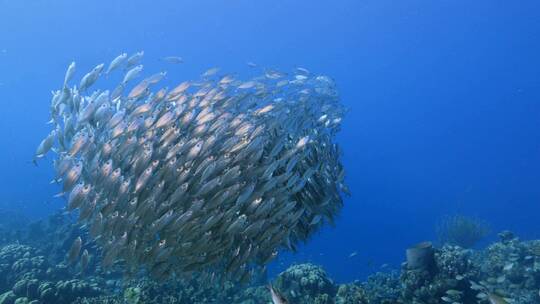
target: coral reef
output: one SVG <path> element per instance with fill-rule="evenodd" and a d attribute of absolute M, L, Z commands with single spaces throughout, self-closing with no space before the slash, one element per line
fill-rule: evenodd
<path fill-rule="evenodd" d="M 275 283 L 275 287 L 283 293 L 285 297 L 292 302 L 301 304 L 306 303 L 319 303 L 317 304 L 333 303 L 332 299 L 333 299 L 337 291 L 336 287 L 332 280 L 327 275 L 325 271 L 320 267 L 310 264 L 300 264 L 292 266 L 278 276 Z"/>
<path fill-rule="evenodd" d="M 58 265 L 50 264 L 40 251 L 29 246 L 16 244 L 12 244 L 4 246 L 0 250 L 0 274 L 0 304 L 27 303 L 58 304 L 71 303 L 76 299 L 80 297 L 91 297 L 96 296 L 102 293 L 100 286 L 101 280 L 97 278 L 80 279 L 74 278 L 65 265 L 59 264 Z"/>
<path fill-rule="evenodd" d="M 510 232 L 499 233 L 500 241 L 490 245 L 484 250 L 475 251 L 464 249 L 458 246 L 445 246 L 435 252 L 436 267 L 432 272 L 407 269 L 406 265 L 403 266 L 400 278 L 402 285 L 402 290 L 399 301 L 403 303 L 438 303 L 442 300 L 449 303 L 496 303 L 493 298 L 504 298 L 506 302 L 515 304 L 540 303 L 540 297 L 538 292 L 540 288 L 540 240 L 522 242 Z"/>
<path fill-rule="evenodd" d="M 362 288 L 362 287 L 356 284 L 352 283 L 350 284 L 344 284 L 339 286 L 336 296 L 335 303 L 338 304 L 346 304 L 351 303 L 366 304 L 370 303 L 367 298 L 366 293 Z"/>
<path fill-rule="evenodd" d="M 462 302 L 474 295 L 469 287 L 469 280 L 477 277 L 478 272 L 471 260 L 471 251 L 463 249 L 458 246 L 450 246 L 448 245 L 435 251 L 435 265 L 433 269 L 409 269 L 406 264 L 403 265 L 400 280 L 402 283 L 402 290 L 400 300 L 405 303 L 440 303 L 442 297 L 452 297 L 453 302 Z"/>
<path fill-rule="evenodd" d="M 321 266 L 310 264 L 300 264 L 292 265 L 273 279 L 268 279 L 264 273 L 247 285 L 242 285 L 225 278 L 194 274 L 158 282 L 141 273 L 133 273 L 131 278 L 122 277 L 122 265 L 116 265 L 110 270 L 104 271 L 95 260 L 88 272 L 82 272 L 78 265 L 67 266 L 65 256 L 74 237 L 86 233 L 62 214 L 58 214 L 45 221 L 35 222 L 19 230 L 20 242 L 0 245 L 0 304 L 65 304 L 69 303 L 82 304 L 118 304 L 167 303 L 190 304 L 216 303 L 233 304 L 272 304 L 271 298 L 266 283 L 271 283 L 278 292 L 285 296 L 290 304 L 397 304 L 466 303 L 488 304 L 502 298 L 508 303 L 519 304 L 540 303 L 540 240 L 523 241 L 507 231 L 500 232 L 498 241 L 483 249 L 475 250 L 447 244 L 440 247 L 430 247 L 430 261 L 427 267 L 411 267 L 405 261 L 399 270 L 374 273 L 363 282 L 357 281 L 340 284 L 333 281 Z M 100 254 L 90 242 L 82 245 L 94 255 Z M 0 239 L 8 239 L 0 230 Z"/>
<path fill-rule="evenodd" d="M 366 282 L 361 284 L 362 288 L 365 290 L 368 303 L 373 304 L 391 304 L 396 303 L 400 296 L 401 292 L 402 285 L 399 279 L 399 273 L 393 271 L 389 272 L 378 272 L 368 277 Z"/>
<path fill-rule="evenodd" d="M 508 232 L 499 233 L 500 241 L 488 246 L 487 249 L 478 254 L 477 262 L 480 266 L 479 284 L 483 286 L 490 292 L 495 293 L 503 297 L 512 299 L 513 303 L 540 303 L 539 291 L 540 283 L 540 240 L 521 242 L 519 239 Z"/>

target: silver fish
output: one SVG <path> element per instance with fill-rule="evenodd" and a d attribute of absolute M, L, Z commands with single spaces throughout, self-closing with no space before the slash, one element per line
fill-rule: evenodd
<path fill-rule="evenodd" d="M 165 71 L 163 71 L 146 78 L 145 79 L 144 81 L 148 82 L 150 84 L 155 84 L 159 82 L 164 79 L 167 74 L 167 72 Z"/>
<path fill-rule="evenodd" d="M 70 211 L 80 207 L 83 202 L 88 196 L 91 190 L 91 186 L 88 184 L 80 183 L 74 187 L 70 193 L 69 197 L 68 198 L 68 204 L 67 209 Z"/>
<path fill-rule="evenodd" d="M 75 73 L 76 69 L 76 64 L 77 63 L 73 62 L 68 66 L 68 68 L 65 75 L 64 82 L 64 87 L 67 87 L 68 84 L 72 79 Z"/>
<path fill-rule="evenodd" d="M 127 68 L 129 68 L 136 65 L 140 63 L 144 55 L 144 51 L 139 51 L 134 54 L 127 59 Z"/>
<path fill-rule="evenodd" d="M 286 299 L 280 293 L 275 290 L 271 284 L 270 285 L 269 283 L 268 288 L 270 292 L 273 303 L 274 304 L 286 304 L 288 303 Z"/>
<path fill-rule="evenodd" d="M 82 248 L 82 240 L 80 236 L 73 241 L 73 242 L 68 253 L 68 255 L 67 259 L 69 264 L 72 265 L 76 262 L 79 256 L 81 248 Z"/>
<path fill-rule="evenodd" d="M 63 188 L 64 192 L 71 190 L 73 186 L 77 183 L 82 173 L 83 163 L 80 161 L 74 164 L 65 174 Z"/>
<path fill-rule="evenodd" d="M 102 267 L 111 266 L 121 258 L 129 269 L 145 268 L 161 279 L 194 271 L 236 277 L 245 283 L 254 275 L 252 265 L 269 263 L 282 250 L 293 250 L 327 223 L 332 224 L 343 203 L 341 196 L 346 193 L 345 172 L 340 160 L 341 151 L 334 141 L 345 111 L 339 100 L 333 81 L 329 77 L 315 76 L 300 68 L 288 73 L 265 69 L 262 75 L 246 80 L 234 74 L 219 75 L 215 68 L 203 73 L 202 79 L 181 81 L 171 90 L 159 87 L 166 71 L 143 78 L 142 51 L 129 58 L 124 54 L 114 59 L 107 69 L 107 74 L 122 67 L 127 71 L 120 84 L 111 84 L 112 94 L 105 88 L 88 89 L 96 83 L 103 67 L 99 65 L 82 78 L 81 87 L 70 86 L 70 76 L 53 93 L 50 110 L 51 133 L 35 154 L 40 157 L 50 150 L 54 150 L 55 181 L 63 181 L 63 192 L 67 197 L 67 210 L 79 209 L 79 223 L 89 226 L 90 234 L 103 251 Z M 140 75 L 143 80 L 131 87 L 130 82 Z"/>
<path fill-rule="evenodd" d="M 100 74 L 104 67 L 104 64 L 99 64 L 83 77 L 80 83 L 79 88 L 80 91 L 84 91 L 94 84 L 97 80 Z"/>
<path fill-rule="evenodd" d="M 46 153 L 50 151 L 54 144 L 55 138 L 56 140 L 57 131 L 53 129 L 46 138 L 42 140 L 35 152 L 34 161 L 38 158 L 42 158 Z"/>
<path fill-rule="evenodd" d="M 122 81 L 122 84 L 125 84 L 137 77 L 139 76 L 143 69 L 143 65 L 138 65 L 128 70 L 128 71 L 125 75 Z"/>
<path fill-rule="evenodd" d="M 83 273 L 85 271 L 88 266 L 90 258 L 90 255 L 87 249 L 84 249 L 84 250 L 81 256 L 80 267 L 81 265 L 81 273 Z"/>
<path fill-rule="evenodd" d="M 182 58 L 183 57 L 173 56 L 166 56 L 168 57 L 164 57 L 161 59 L 165 62 L 173 64 L 179 64 L 184 62 Z"/>
<path fill-rule="evenodd" d="M 212 67 L 214 68 L 211 68 L 206 71 L 202 74 L 202 77 L 205 78 L 210 77 L 218 73 L 220 69 L 221 68 L 216 67 Z"/>
<path fill-rule="evenodd" d="M 106 74 L 110 74 L 113 71 L 117 69 L 121 66 L 125 64 L 127 60 L 127 53 L 122 53 L 112 60 L 108 67 L 106 71 Z"/>

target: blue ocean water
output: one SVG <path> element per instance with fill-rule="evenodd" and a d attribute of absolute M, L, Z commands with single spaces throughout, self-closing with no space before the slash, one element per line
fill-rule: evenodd
<path fill-rule="evenodd" d="M 343 149 L 348 184 L 352 192 L 335 226 L 326 228 L 294 255 L 286 254 L 273 266 L 280 271 L 293 262 L 309 261 L 322 265 L 337 281 L 348 281 L 364 277 L 386 263 L 397 269 L 404 258 L 404 248 L 419 241 L 435 239 L 435 224 L 443 215 L 459 213 L 482 218 L 490 223 L 494 232 L 508 228 L 523 238 L 540 238 L 540 144 L 540 56 L 540 3 L 533 1 L 363 1 L 353 0 L 331 1 L 141 1 L 0 0 L 0 169 L 0 207 L 22 211 L 33 217 L 43 217 L 63 207 L 66 201 L 52 198 L 59 188 L 48 183 L 54 175 L 50 162 L 43 161 L 35 168 L 30 162 L 36 146 L 49 130 L 45 123 L 49 112 L 50 91 L 61 84 L 66 67 L 74 59 L 82 71 L 91 69 L 97 62 L 107 62 L 122 52 L 145 51 L 145 69 L 159 71 L 164 65 L 156 59 L 171 55 L 182 56 L 186 62 L 168 71 L 175 80 L 192 79 L 208 68 L 215 66 L 241 75 L 249 73 L 246 62 L 283 69 L 301 66 L 336 79 L 343 103 L 349 108 L 338 141 Z"/>

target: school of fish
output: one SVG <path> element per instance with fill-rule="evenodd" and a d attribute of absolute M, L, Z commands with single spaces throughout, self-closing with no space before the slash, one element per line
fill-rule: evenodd
<path fill-rule="evenodd" d="M 341 194 L 349 192 L 344 182 L 345 171 L 340 160 L 341 152 L 334 139 L 346 111 L 341 104 L 333 81 L 328 77 L 315 75 L 301 67 L 289 73 L 262 69 L 262 75 L 243 81 L 230 74 L 221 74 L 218 68 L 209 69 L 196 81 L 185 81 L 170 89 L 157 87 L 168 73 L 160 72 L 134 83 L 142 75 L 144 51 L 130 56 L 123 52 L 107 66 L 99 64 L 85 74 L 75 86 L 76 63 L 69 65 L 61 89 L 54 91 L 50 107 L 52 130 L 38 146 L 34 161 L 45 156 L 50 150 L 54 152 L 55 181 L 62 186 L 61 195 L 67 198 L 67 210 L 78 212 L 79 221 L 102 248 L 102 267 L 108 267 L 119 261 L 124 263 L 128 272 L 146 271 L 158 278 L 201 272 L 210 274 L 223 273 L 243 281 L 249 281 L 256 268 L 263 267 L 277 256 L 281 249 L 294 251 L 299 242 L 305 241 L 325 223 L 332 224 L 343 203 Z M 121 82 L 109 91 L 94 88 L 101 76 L 122 73 Z M 87 264 L 88 252 L 80 253 L 82 240 L 78 238 L 69 253 L 70 263 L 80 258 Z"/>

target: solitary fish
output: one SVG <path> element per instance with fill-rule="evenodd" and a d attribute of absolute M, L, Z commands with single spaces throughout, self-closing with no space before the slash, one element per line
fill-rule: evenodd
<path fill-rule="evenodd" d="M 82 254 L 80 263 L 81 267 L 81 273 L 83 273 L 86 269 L 88 265 L 89 261 L 90 258 L 89 253 L 87 249 L 85 249 Z"/>
<path fill-rule="evenodd" d="M 270 285 L 269 283 L 268 288 L 270 292 L 273 303 L 274 304 L 287 304 L 288 302 L 285 298 L 285 297 L 281 295 L 278 291 L 275 290 L 271 284 Z"/>
<path fill-rule="evenodd" d="M 111 73 L 113 71 L 118 68 L 122 65 L 127 61 L 127 53 L 123 53 L 119 55 L 116 58 L 111 61 L 106 72 L 107 75 Z"/>
<path fill-rule="evenodd" d="M 168 95 L 169 98 L 173 98 L 186 91 L 191 85 L 192 84 L 188 81 L 186 81 L 181 83 L 171 91 Z"/>
<path fill-rule="evenodd" d="M 490 304 L 505 304 L 509 303 L 506 299 L 494 293 L 488 292 L 487 291 L 487 295 L 490 302 Z"/>
<path fill-rule="evenodd" d="M 144 51 L 139 51 L 127 59 L 127 68 L 129 68 L 138 64 L 142 59 L 144 55 Z"/>
<path fill-rule="evenodd" d="M 128 95 L 128 99 L 135 99 L 139 97 L 144 94 L 147 90 L 149 88 L 150 84 L 148 81 L 144 80 L 141 82 L 132 89 Z"/>
<path fill-rule="evenodd" d="M 176 56 L 166 56 L 168 57 L 164 57 L 161 59 L 165 62 L 173 64 L 179 64 L 184 62 L 182 57 Z"/>
<path fill-rule="evenodd" d="M 75 208 L 79 208 L 81 204 L 88 196 L 91 190 L 91 186 L 87 184 L 79 183 L 73 188 L 68 197 L 68 205 L 67 207 L 68 211 L 74 210 Z"/>
<path fill-rule="evenodd" d="M 80 236 L 79 236 L 73 242 L 68 254 L 68 263 L 71 265 L 75 264 L 79 256 L 82 245 L 82 240 Z"/>
<path fill-rule="evenodd" d="M 202 77 L 205 78 L 215 75 L 220 69 L 221 68 L 215 67 L 213 68 L 211 68 L 206 71 L 202 74 Z"/>
<path fill-rule="evenodd" d="M 167 72 L 163 71 L 144 79 L 146 80 L 143 80 L 147 82 L 150 84 L 155 84 L 161 81 L 166 76 Z"/>
<path fill-rule="evenodd" d="M 131 69 L 126 73 L 122 82 L 122 84 L 125 84 L 135 78 L 139 76 L 143 69 L 143 66 L 141 65 L 137 65 L 139 66 L 136 66 Z"/>
<path fill-rule="evenodd" d="M 253 87 L 257 84 L 256 83 L 255 81 L 248 81 L 246 82 L 245 82 L 238 86 L 239 89 L 248 89 Z"/>
<path fill-rule="evenodd" d="M 66 87 L 69 81 L 72 79 L 74 74 L 75 74 L 76 66 L 75 62 L 72 62 L 69 66 L 66 72 L 64 82 L 64 87 Z"/>
<path fill-rule="evenodd" d="M 34 158 L 34 164 L 38 158 L 42 158 L 49 151 L 50 151 L 54 143 L 54 141 L 56 137 L 56 130 L 54 130 L 44 139 L 43 139 L 36 150 Z"/>
<path fill-rule="evenodd" d="M 104 64 L 99 64 L 83 77 L 80 83 L 79 88 L 80 92 L 85 90 L 94 84 L 97 80 L 102 70 L 103 70 Z"/>

